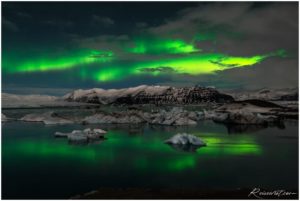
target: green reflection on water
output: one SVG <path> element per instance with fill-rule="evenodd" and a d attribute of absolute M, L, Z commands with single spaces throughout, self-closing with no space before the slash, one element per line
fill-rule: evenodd
<path fill-rule="evenodd" d="M 91 161 L 93 161 L 99 158 L 105 157 L 108 159 L 113 157 L 108 152 L 104 154 L 102 153 L 96 153 L 92 147 L 84 147 L 69 145 L 64 142 L 60 141 L 56 142 L 50 142 L 46 140 L 39 140 L 30 139 L 24 140 L 12 143 L 8 143 L 3 149 L 3 155 L 19 154 L 28 156 L 43 157 L 60 157 L 75 158 L 81 160 L 81 159 Z"/>
<path fill-rule="evenodd" d="M 258 155 L 262 153 L 262 152 L 261 148 L 257 145 L 252 145 L 239 145 L 221 146 L 219 147 L 213 146 L 200 149 L 197 150 L 197 154 L 198 153 L 202 155 Z"/>
<path fill-rule="evenodd" d="M 262 154 L 262 150 L 261 146 L 257 143 L 253 137 L 254 136 L 245 135 L 241 135 L 243 136 L 234 136 L 234 138 L 229 138 L 211 137 L 207 137 L 207 136 L 203 137 L 204 141 L 206 142 L 208 146 L 204 148 L 200 149 L 197 150 L 197 153 L 204 155 L 257 155 Z"/>
<path fill-rule="evenodd" d="M 171 160 L 167 163 L 168 167 L 168 169 L 176 171 L 185 170 L 183 169 L 193 168 L 195 167 L 197 162 L 197 158 L 194 156 L 186 155 L 186 156 L 178 158 L 178 159 Z"/>
<path fill-rule="evenodd" d="M 109 138 L 99 144 L 93 144 L 77 146 L 68 144 L 66 139 L 57 139 L 29 138 L 5 141 L 2 151 L 3 157 L 7 159 L 11 156 L 16 156 L 20 155 L 26 157 L 44 160 L 55 160 L 59 158 L 63 160 L 75 160 L 79 162 L 84 162 L 84 164 L 95 164 L 99 163 L 104 164 L 108 167 L 119 164 L 125 158 L 129 167 L 145 171 L 150 168 L 161 171 L 179 171 L 196 168 L 198 163 L 203 159 L 209 159 L 213 157 L 231 157 L 245 155 L 261 155 L 263 151 L 260 145 L 258 144 L 253 136 L 244 135 L 231 137 L 219 135 L 214 133 L 198 134 L 207 144 L 207 146 L 200 148 L 194 153 L 187 153 L 174 150 L 172 147 L 164 143 L 160 135 L 153 134 L 153 136 L 128 136 L 121 132 L 111 130 L 107 136 Z"/>

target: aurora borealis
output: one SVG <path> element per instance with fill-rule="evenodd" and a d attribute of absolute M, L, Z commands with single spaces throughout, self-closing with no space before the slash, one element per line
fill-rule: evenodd
<path fill-rule="evenodd" d="M 37 72 L 41 71 L 43 72 L 57 70 L 64 70 L 75 67 L 79 65 L 87 65 L 93 63 L 103 63 L 108 62 L 113 59 L 113 52 L 104 52 L 97 50 L 82 50 L 77 52 L 73 52 L 71 56 L 53 57 L 47 58 L 47 55 L 43 58 L 37 58 L 32 60 L 28 60 L 23 61 L 15 58 L 6 58 L 4 55 L 3 62 L 3 71 L 10 73 Z M 12 68 L 9 66 L 15 66 Z"/>
<path fill-rule="evenodd" d="M 188 44 L 182 40 L 178 39 L 160 40 L 145 40 L 141 39 L 141 40 L 134 41 L 134 47 L 128 49 L 129 52 L 137 54 L 162 54 L 166 53 L 173 54 L 178 54 L 182 53 L 183 54 L 197 52 L 201 51 L 202 50 L 195 48 L 193 44 Z"/>
<path fill-rule="evenodd" d="M 271 53 L 264 55 L 258 55 L 247 57 L 228 56 L 220 53 L 193 53 L 202 51 L 200 49 L 196 49 L 193 45 L 189 45 L 180 40 L 140 42 L 134 47 L 126 50 L 132 54 L 126 57 L 134 57 L 135 54 L 143 54 L 147 56 L 153 54 L 163 55 L 166 54 L 176 54 L 177 56 L 173 58 L 158 58 L 150 60 L 136 61 L 132 59 L 131 64 L 127 65 L 118 64 L 123 61 L 117 59 L 118 55 L 111 51 L 91 50 L 71 51 L 70 55 L 55 57 L 45 56 L 41 58 L 36 58 L 29 60 L 24 59 L 24 61 L 12 58 L 3 57 L 3 69 L 4 73 L 25 73 L 36 72 L 61 71 L 73 68 L 79 68 L 80 72 L 78 76 L 83 79 L 93 79 L 99 82 L 104 82 L 117 80 L 121 80 L 125 77 L 133 76 L 137 76 L 141 74 L 146 74 L 156 76 L 166 73 L 185 74 L 193 75 L 210 74 L 229 69 L 255 65 L 272 56 L 283 56 L 282 51 L 278 51 L 278 53 Z M 96 64 L 92 67 L 88 64 Z M 10 66 L 14 66 L 12 69 Z"/>
<path fill-rule="evenodd" d="M 73 88 L 100 87 L 109 88 L 113 87 L 134 86 L 138 84 L 155 84 L 186 85 L 197 84 L 221 87 L 253 86 L 275 85 L 272 80 L 266 80 L 263 74 L 267 71 L 275 76 L 280 84 L 294 85 L 294 78 L 286 82 L 285 77 L 295 76 L 297 57 L 297 47 L 292 39 L 297 35 L 297 30 L 292 21 L 276 31 L 269 24 L 270 18 L 279 25 L 283 21 L 292 20 L 295 13 L 292 3 L 243 3 L 229 4 L 213 3 L 209 4 L 193 3 L 117 3 L 76 3 L 72 4 L 64 3 L 3 3 L 3 31 L 2 71 L 4 87 L 34 87 L 41 86 L 59 88 L 69 87 Z M 262 16 L 260 23 L 253 27 L 251 20 L 258 14 Z M 274 17 L 268 10 L 276 10 L 282 14 L 282 18 Z M 249 76 L 248 71 L 256 73 L 256 78 Z M 135 19 L 128 17 L 126 13 L 134 13 Z M 149 12 L 157 14 L 154 20 Z M 66 12 L 63 8 L 67 6 L 71 9 Z M 289 66 L 286 72 L 282 66 Z M 225 12 L 218 15 L 220 10 Z"/>

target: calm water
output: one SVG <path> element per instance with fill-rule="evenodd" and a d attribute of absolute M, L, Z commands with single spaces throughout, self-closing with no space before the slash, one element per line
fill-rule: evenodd
<path fill-rule="evenodd" d="M 157 187 L 162 188 L 166 187 L 183 188 L 216 189 L 228 189 L 257 187 L 275 190 L 280 189 L 298 189 L 298 128 L 297 123 L 286 123 L 286 129 L 280 129 L 275 127 L 262 129 L 256 128 L 230 128 L 228 134 L 228 128 L 220 124 L 216 124 L 209 121 L 205 121 L 196 126 L 188 127 L 136 126 L 122 125 L 124 126 L 102 125 L 85 126 L 81 125 L 66 125 L 46 126 L 40 123 L 11 122 L 2 124 L 2 198 L 68 198 L 77 194 L 82 194 L 103 187 Z M 70 145 L 66 139 L 52 137 L 55 131 L 69 132 L 75 129 L 83 129 L 89 127 L 97 127 L 108 130 L 107 140 L 97 143 L 85 145 Z M 177 150 L 162 142 L 178 132 L 186 132 L 197 135 L 205 140 L 209 146 L 198 149 L 194 154 Z"/>

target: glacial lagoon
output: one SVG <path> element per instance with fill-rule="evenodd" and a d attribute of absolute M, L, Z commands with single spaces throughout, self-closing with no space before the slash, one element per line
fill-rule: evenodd
<path fill-rule="evenodd" d="M 254 127 L 228 127 L 206 120 L 195 126 L 152 126 L 143 124 L 139 125 L 83 125 L 77 124 L 48 126 L 41 123 L 34 123 L 15 121 L 2 123 L 2 184 L 2 199 L 67 199 L 73 196 L 86 193 L 101 188 L 163 188 L 186 189 L 193 188 L 217 190 L 237 189 L 244 188 L 251 189 L 255 187 L 274 190 L 279 189 L 294 190 L 298 187 L 298 122 L 285 122 L 285 128 L 270 127 L 266 128 Z M 70 144 L 65 138 L 54 138 L 55 131 L 70 132 L 74 129 L 100 128 L 108 131 L 105 140 L 80 145 Z M 188 132 L 199 137 L 207 143 L 207 147 L 202 147 L 193 152 L 174 147 L 164 143 L 164 141 L 177 133 Z M 21 114 L 20 110 L 11 111 L 10 114 Z"/>

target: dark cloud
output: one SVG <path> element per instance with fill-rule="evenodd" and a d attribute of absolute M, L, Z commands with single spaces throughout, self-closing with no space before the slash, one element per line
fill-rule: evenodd
<path fill-rule="evenodd" d="M 74 22 L 67 20 L 44 20 L 46 21 L 42 21 L 42 23 L 47 25 L 60 27 L 64 28 L 62 27 L 70 27 L 74 25 Z"/>
<path fill-rule="evenodd" d="M 93 15 L 92 18 L 94 24 L 99 24 L 107 26 L 114 25 L 115 23 L 116 22 L 112 19 L 108 17 L 99 16 L 97 15 Z"/>
<path fill-rule="evenodd" d="M 24 12 L 19 11 L 21 12 L 17 12 L 17 16 L 21 17 L 22 18 L 28 18 L 29 19 L 33 17 L 29 14 Z"/>
<path fill-rule="evenodd" d="M 137 28 L 144 28 L 148 26 L 149 25 L 145 22 L 137 22 L 136 25 Z"/>
<path fill-rule="evenodd" d="M 100 35 L 102 36 L 92 37 L 84 37 L 76 36 L 78 37 L 73 37 L 73 43 L 81 48 L 87 48 L 101 50 L 107 50 L 112 51 L 120 57 L 121 56 L 124 54 L 123 51 L 122 46 L 121 48 L 120 43 L 126 43 L 130 40 L 128 35 Z"/>
<path fill-rule="evenodd" d="M 214 3 L 185 9 L 177 13 L 177 18 L 170 20 L 158 26 L 152 27 L 147 30 L 151 33 L 160 36 L 173 36 L 190 40 L 197 34 L 205 38 L 209 36 L 217 41 L 215 45 L 215 51 L 224 52 L 235 55 L 262 54 L 282 48 L 292 52 L 297 51 L 298 45 L 298 6 L 294 3 L 270 3 L 267 5 L 256 8 L 252 8 L 254 4 L 250 2 L 238 3 L 227 3 Z M 201 41 L 198 45 L 201 46 Z"/>
<path fill-rule="evenodd" d="M 2 18 L 2 24 L 4 28 L 10 31 L 17 32 L 19 31 L 19 27 L 14 23 L 11 21 L 4 18 Z"/>

